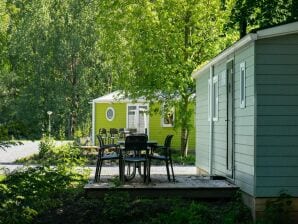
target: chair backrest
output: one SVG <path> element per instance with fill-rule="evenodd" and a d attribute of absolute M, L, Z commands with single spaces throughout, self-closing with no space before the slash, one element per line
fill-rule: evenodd
<path fill-rule="evenodd" d="M 147 146 L 148 136 L 144 134 L 140 135 L 130 135 L 126 137 L 125 142 L 125 151 L 136 151 L 147 150 Z"/>
<path fill-rule="evenodd" d="M 107 135 L 107 130 L 104 128 L 100 128 L 99 131 L 99 135 Z"/>
<path fill-rule="evenodd" d="M 102 135 L 97 135 L 97 138 L 99 142 L 99 146 L 102 147 L 104 146 L 104 142 L 101 136 Z"/>
<path fill-rule="evenodd" d="M 169 148 L 171 147 L 171 143 L 173 136 L 174 135 L 167 135 L 165 139 L 164 146 L 164 147 Z"/>
<path fill-rule="evenodd" d="M 114 128 L 110 128 L 110 135 L 113 136 L 118 135 L 118 129 Z"/>
<path fill-rule="evenodd" d="M 119 131 L 119 137 L 120 139 L 124 139 L 125 135 L 124 132 L 124 128 L 119 128 L 118 133 Z"/>
<path fill-rule="evenodd" d="M 133 134 L 137 133 L 137 129 L 135 128 L 130 128 L 129 130 L 131 134 Z"/>

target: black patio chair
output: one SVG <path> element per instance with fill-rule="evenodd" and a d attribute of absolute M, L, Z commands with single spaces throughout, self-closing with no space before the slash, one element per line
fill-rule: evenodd
<path fill-rule="evenodd" d="M 151 161 L 151 160 L 155 160 L 164 161 L 166 166 L 168 181 L 170 182 L 171 180 L 169 167 L 169 163 L 171 166 L 171 170 L 172 174 L 173 182 L 175 182 L 175 178 L 174 174 L 172 158 L 171 151 L 171 143 L 173 136 L 174 135 L 167 135 L 165 139 L 164 144 L 163 146 L 156 146 L 152 148 L 151 152 L 148 157 L 149 163 L 149 170 L 148 168 L 149 173 L 149 177 L 150 177 Z"/>
<path fill-rule="evenodd" d="M 112 160 L 118 160 L 119 168 L 119 172 L 120 180 L 122 179 L 121 172 L 121 167 L 122 169 L 121 162 L 121 151 L 118 145 L 114 144 L 110 144 L 106 145 L 100 135 L 97 135 L 97 136 L 99 143 L 97 159 L 95 175 L 95 177 L 94 181 L 97 182 L 100 180 L 100 176 L 103 163 L 103 161 Z"/>
<path fill-rule="evenodd" d="M 139 173 L 141 169 L 141 165 L 143 162 L 144 170 L 143 175 L 144 183 L 148 183 L 148 155 L 149 151 L 147 147 L 148 136 L 144 134 L 139 134 L 141 135 L 130 135 L 126 137 L 125 142 L 125 146 L 122 150 L 122 157 L 123 155 L 122 164 L 122 173 L 123 171 L 122 177 L 124 177 L 123 181 L 132 179 L 135 175 L 136 171 L 136 168 L 139 168 Z M 128 164 L 128 171 L 131 167 L 132 164 L 134 168 L 133 176 L 126 176 L 124 175 L 125 171 L 125 165 Z"/>
<path fill-rule="evenodd" d="M 110 137 L 110 143 L 114 144 L 115 142 L 115 140 L 119 138 L 119 134 L 118 129 L 114 128 L 110 128 L 110 134 L 109 139 Z"/>
<path fill-rule="evenodd" d="M 108 136 L 106 128 L 100 128 L 99 131 L 99 133 L 98 133 L 101 137 L 103 140 L 104 144 L 108 143 L 107 142 Z"/>
<path fill-rule="evenodd" d="M 119 134 L 119 139 L 121 140 L 125 139 L 125 135 L 124 128 L 119 128 L 118 132 Z"/>

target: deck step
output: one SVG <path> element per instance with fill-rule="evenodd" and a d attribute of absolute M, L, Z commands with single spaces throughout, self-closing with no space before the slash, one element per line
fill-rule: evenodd
<path fill-rule="evenodd" d="M 123 192 L 128 192 L 133 197 L 177 197 L 199 199 L 228 199 L 232 197 L 239 188 L 235 185 L 223 179 L 215 179 L 208 177 L 189 175 L 182 175 L 176 176 L 176 182 L 168 182 L 166 175 L 151 175 L 151 183 L 147 184 L 147 185 L 143 183 L 141 178 L 137 177 L 131 181 L 119 186 L 119 180 L 112 176 L 102 176 L 100 183 L 94 183 L 91 181 L 83 187 L 88 197 L 94 197 L 99 198 L 104 197 L 106 193 L 110 193 L 114 191 Z"/>

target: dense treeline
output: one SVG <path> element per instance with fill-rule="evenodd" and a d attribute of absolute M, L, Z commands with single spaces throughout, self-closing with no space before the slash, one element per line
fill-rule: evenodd
<path fill-rule="evenodd" d="M 200 1 L 186 0 L 181 1 L 171 0 L 160 0 L 152 1 L 146 0 L 136 1 L 56 0 L 0 0 L 0 136 L 20 138 L 38 138 L 48 131 L 49 118 L 46 111 L 54 111 L 51 116 L 52 134 L 59 138 L 71 138 L 82 133 L 86 135 L 90 131 L 91 119 L 91 109 L 90 100 L 115 89 L 122 89 L 136 97 L 141 94 L 146 94 L 149 100 L 154 100 L 156 90 L 162 92 L 164 97 L 170 102 L 174 93 L 182 100 L 179 105 L 182 111 L 179 122 L 185 135 L 180 138 L 187 139 L 189 124 L 187 119 L 189 98 L 195 90 L 190 74 L 192 70 L 212 57 L 235 40 L 254 29 L 260 28 L 297 20 L 298 0 L 204 0 Z"/>
<path fill-rule="evenodd" d="M 98 24 L 96 20 L 99 11 L 96 2 L 92 1 L 70 0 L 56 1 L 36 0 L 31 1 L 13 0 L 5 2 L 1 1 L 1 5 L 7 6 L 3 10 L 9 23 L 4 28 L 2 43 L 4 47 L 1 51 L 1 62 L 2 66 L 0 80 L 1 89 L 0 120 L 1 124 L 7 125 L 9 134 L 13 134 L 16 138 L 29 137 L 37 138 L 48 130 L 48 118 L 47 111 L 52 111 L 51 119 L 52 131 L 56 136 L 61 138 L 74 136 L 75 132 L 81 129 L 87 133 L 90 125 L 90 115 L 91 107 L 89 103 L 90 99 L 100 95 L 107 91 L 106 81 L 107 77 L 102 68 L 101 54 L 97 46 L 98 38 Z"/>

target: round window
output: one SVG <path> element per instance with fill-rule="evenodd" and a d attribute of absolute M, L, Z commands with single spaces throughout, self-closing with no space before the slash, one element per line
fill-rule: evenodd
<path fill-rule="evenodd" d="M 114 108 L 110 107 L 108 107 L 106 111 L 106 118 L 108 121 L 112 121 L 113 120 L 115 115 L 115 111 Z"/>

